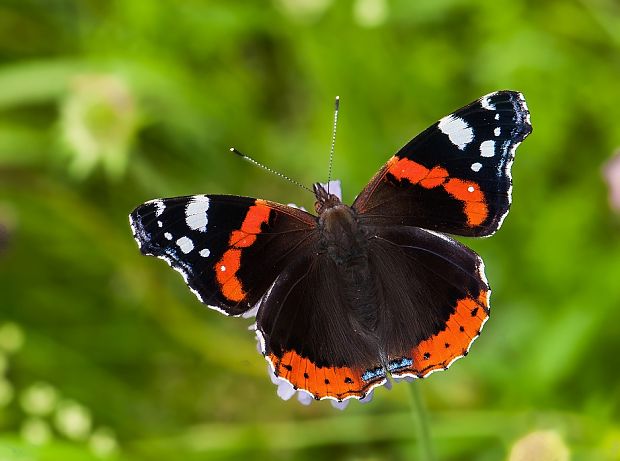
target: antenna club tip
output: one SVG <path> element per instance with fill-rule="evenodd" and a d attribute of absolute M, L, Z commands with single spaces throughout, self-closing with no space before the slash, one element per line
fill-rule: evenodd
<path fill-rule="evenodd" d="M 245 156 L 235 148 L 233 147 L 232 147 L 228 150 L 231 152 L 242 157 Z"/>
<path fill-rule="evenodd" d="M 335 109 L 337 110 L 339 109 L 340 97 L 338 96 L 336 96 L 335 101 Z"/>

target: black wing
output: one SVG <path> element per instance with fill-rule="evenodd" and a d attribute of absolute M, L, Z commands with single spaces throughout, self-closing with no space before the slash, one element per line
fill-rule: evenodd
<path fill-rule="evenodd" d="M 299 261 L 280 276 L 260 306 L 257 317 L 257 328 L 262 340 L 263 352 L 270 363 L 276 376 L 286 379 L 297 388 L 307 390 L 317 399 L 328 398 L 342 400 L 349 398 L 363 398 L 369 390 L 386 382 L 386 371 L 382 365 L 376 336 L 357 327 L 357 319 L 351 315 L 351 301 L 343 287 L 335 263 L 326 253 L 320 253 Z"/>
<path fill-rule="evenodd" d="M 447 368 L 453 361 L 466 354 L 488 317 L 490 290 L 485 277 L 483 261 L 472 250 L 446 236 L 414 227 L 378 228 L 371 240 L 369 258 L 376 275 L 379 297 L 382 302 L 378 334 L 381 347 L 388 359 L 388 371 L 394 376 L 407 376 L 422 377 L 433 371 Z"/>
<path fill-rule="evenodd" d="M 355 200 L 353 207 L 369 225 L 387 225 L 400 224 L 420 227 L 437 231 L 466 236 L 487 236 L 493 234 L 501 225 L 509 210 L 511 199 L 511 167 L 517 147 L 532 130 L 529 119 L 529 112 L 522 94 L 511 91 L 499 91 L 485 96 L 439 121 L 414 138 L 387 162 Z"/>
<path fill-rule="evenodd" d="M 143 254 L 155 256 L 165 260 L 176 270 L 181 273 L 186 283 L 199 300 L 213 308 L 228 315 L 239 315 L 247 311 L 257 304 L 281 272 L 299 256 L 312 247 L 317 237 L 316 217 L 298 209 L 263 200 L 246 197 L 218 195 L 198 195 L 154 200 L 137 207 L 130 215 L 130 222 L 134 236 Z"/>

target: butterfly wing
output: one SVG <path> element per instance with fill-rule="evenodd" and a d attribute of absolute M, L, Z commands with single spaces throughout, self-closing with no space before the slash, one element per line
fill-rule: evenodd
<path fill-rule="evenodd" d="M 522 94 L 511 91 L 499 91 L 485 96 L 439 121 L 414 138 L 387 162 L 356 199 L 353 205 L 364 221 L 376 225 L 390 225 L 399 224 L 420 227 L 437 231 L 466 236 L 487 236 L 493 234 L 501 225 L 508 212 L 511 201 L 511 168 L 516 148 L 532 130 L 527 107 Z"/>
<path fill-rule="evenodd" d="M 263 200 L 246 197 L 219 195 L 197 195 L 154 200 L 145 203 L 137 207 L 130 215 L 130 222 L 134 236 L 143 254 L 155 256 L 165 260 L 176 270 L 181 273 L 188 286 L 201 302 L 227 315 L 240 315 L 256 305 L 286 266 L 289 255 L 310 247 L 316 238 L 316 217 L 298 209 Z"/>
<path fill-rule="evenodd" d="M 338 400 L 350 398 L 363 398 L 372 388 L 386 383 L 386 371 L 382 365 L 376 336 L 357 327 L 357 320 L 351 313 L 350 300 L 343 286 L 340 274 L 331 258 L 327 254 L 318 252 L 310 256 L 298 260 L 279 276 L 269 293 L 262 302 L 257 315 L 257 328 L 263 353 L 270 364 L 276 376 L 286 379 L 297 389 L 304 389 L 318 399 L 328 398 Z"/>
<path fill-rule="evenodd" d="M 381 346 L 388 358 L 388 370 L 394 376 L 407 376 L 422 377 L 433 371 L 446 368 L 456 359 L 466 354 L 488 317 L 490 289 L 487 283 L 481 258 L 468 248 L 447 236 L 418 228 L 401 226 L 376 228 L 369 249 L 369 257 L 378 285 L 378 296 L 382 301 L 378 334 Z"/>
<path fill-rule="evenodd" d="M 361 328 L 351 306 L 351 298 L 343 288 L 342 273 L 328 255 L 317 255 L 299 259 L 278 277 L 268 295 L 262 300 L 257 319 L 257 326 L 262 350 L 277 377 L 287 379 L 295 388 L 307 390 L 317 399 L 329 398 L 333 399 L 362 398 L 374 387 L 384 384 L 388 373 L 396 377 L 423 377 L 436 370 L 445 369 L 458 358 L 466 354 L 488 317 L 490 290 L 485 278 L 482 260 L 471 250 L 447 236 L 418 228 L 405 226 L 371 228 L 368 250 L 369 277 L 364 282 L 375 295 L 377 320 L 374 332 Z"/>

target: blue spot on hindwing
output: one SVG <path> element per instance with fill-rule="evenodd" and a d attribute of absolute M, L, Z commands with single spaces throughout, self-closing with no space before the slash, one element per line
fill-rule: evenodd
<path fill-rule="evenodd" d="M 383 367 L 378 367 L 376 368 L 367 370 L 363 373 L 362 378 L 363 381 L 369 381 L 373 380 L 377 378 L 382 378 L 386 376 L 386 373 Z"/>
<path fill-rule="evenodd" d="M 390 361 L 388 364 L 388 370 L 391 372 L 399 370 L 405 368 L 409 367 L 413 364 L 413 360 L 411 358 L 403 357 L 398 359 Z"/>

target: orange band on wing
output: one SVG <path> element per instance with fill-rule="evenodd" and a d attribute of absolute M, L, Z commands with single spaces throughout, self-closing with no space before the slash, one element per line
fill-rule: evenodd
<path fill-rule="evenodd" d="M 454 360 L 467 354 L 468 348 L 479 334 L 482 326 L 488 317 L 488 305 L 487 292 L 483 290 L 477 300 L 471 297 L 467 297 L 458 301 L 454 312 L 447 321 L 445 329 L 419 344 L 412 349 L 411 356 L 405 359 L 411 359 L 409 366 L 392 370 L 392 375 L 414 375 L 422 377 L 434 371 L 446 369 Z"/>
<path fill-rule="evenodd" d="M 465 205 L 465 212 L 469 226 L 475 226 L 479 225 L 485 220 L 488 215 L 488 211 L 483 192 L 480 190 L 479 185 L 472 181 L 468 181 L 457 179 L 449 179 L 443 186 L 448 193 L 458 200 L 462 201 Z"/>
<path fill-rule="evenodd" d="M 443 184 L 448 176 L 448 171 L 440 167 L 435 167 L 427 171 L 429 172 L 424 179 L 420 181 L 420 185 L 428 189 L 432 188 L 437 187 Z"/>
<path fill-rule="evenodd" d="M 286 379 L 297 389 L 302 389 L 308 391 L 317 399 L 328 397 L 340 400 L 350 397 L 363 398 L 369 390 L 385 381 L 385 372 L 378 366 L 373 369 L 367 370 L 342 367 L 318 367 L 308 359 L 302 357 L 293 351 L 288 351 L 280 358 L 273 354 L 268 354 L 267 357 L 273 366 L 276 376 Z"/>
<path fill-rule="evenodd" d="M 427 177 L 430 171 L 429 169 L 418 163 L 404 158 L 400 159 L 396 156 L 392 156 L 387 162 L 388 172 L 390 173 L 399 180 L 406 179 L 413 184 L 417 184 Z"/>
<path fill-rule="evenodd" d="M 246 295 L 240 282 L 236 276 L 236 273 L 240 267 L 241 250 L 233 248 L 227 250 L 217 264 L 215 268 L 217 281 L 224 296 L 231 301 L 241 301 Z"/>
<path fill-rule="evenodd" d="M 429 189 L 441 186 L 454 198 L 464 203 L 464 212 L 466 216 L 468 225 L 472 227 L 480 225 L 488 216 L 488 209 L 483 192 L 480 190 L 479 185 L 472 181 L 468 181 L 454 178 L 450 179 L 448 173 L 444 168 L 437 166 L 431 169 L 425 167 L 417 162 L 404 158 L 393 156 L 387 163 L 388 172 L 397 179 L 401 180 L 405 179 L 413 184 L 418 184 L 423 187 Z"/>
<path fill-rule="evenodd" d="M 257 199 L 254 205 L 249 208 L 240 229 L 232 232 L 229 239 L 229 249 L 225 251 L 221 258 L 214 267 L 218 284 L 223 295 L 230 301 L 239 302 L 243 300 L 247 294 L 243 288 L 243 286 L 236 273 L 240 269 L 242 248 L 246 248 L 255 243 L 257 236 L 261 231 L 262 224 L 268 223 L 271 210 L 263 200 Z"/>
<path fill-rule="evenodd" d="M 270 212 L 270 208 L 262 203 L 265 203 L 261 200 L 257 200 L 255 205 L 250 208 L 239 230 L 232 231 L 229 241 L 229 246 L 238 248 L 251 246 L 256 241 L 256 234 L 260 233 L 262 224 L 268 223 Z"/>

